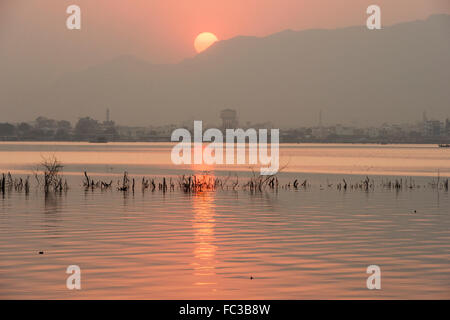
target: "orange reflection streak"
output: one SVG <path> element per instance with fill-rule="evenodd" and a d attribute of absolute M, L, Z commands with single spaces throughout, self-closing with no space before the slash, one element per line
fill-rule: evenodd
<path fill-rule="evenodd" d="M 212 286 L 216 285 L 215 277 L 216 253 L 217 248 L 215 244 L 215 235 L 214 231 L 215 225 L 215 214 L 214 191 L 202 191 L 194 193 L 193 200 L 194 218 L 193 223 L 195 243 L 194 254 L 194 260 L 193 265 L 194 269 L 195 285 L 208 286 Z M 214 176 L 210 174 L 206 174 L 202 175 L 196 175 L 197 180 L 206 182 L 209 181 L 214 180 Z M 210 288 L 215 290 L 215 287 Z"/>

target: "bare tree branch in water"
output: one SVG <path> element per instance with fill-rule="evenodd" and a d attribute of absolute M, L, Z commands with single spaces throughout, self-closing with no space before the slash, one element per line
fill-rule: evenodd
<path fill-rule="evenodd" d="M 67 181 L 63 185 L 61 174 L 60 174 L 64 167 L 60 161 L 54 155 L 47 157 L 43 157 L 39 167 L 38 166 L 39 171 L 43 176 L 43 182 L 40 176 L 35 172 L 35 177 L 38 182 L 38 185 L 43 185 L 46 193 L 48 193 L 51 189 L 54 191 L 62 191 L 63 189 L 67 189 Z"/>

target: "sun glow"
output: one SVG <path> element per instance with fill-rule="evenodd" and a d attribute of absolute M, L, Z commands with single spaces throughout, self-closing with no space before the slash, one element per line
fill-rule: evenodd
<path fill-rule="evenodd" d="M 218 40 L 217 36 L 212 33 L 208 32 L 203 32 L 197 36 L 194 42 L 194 46 L 197 53 L 199 53 L 205 50 Z"/>

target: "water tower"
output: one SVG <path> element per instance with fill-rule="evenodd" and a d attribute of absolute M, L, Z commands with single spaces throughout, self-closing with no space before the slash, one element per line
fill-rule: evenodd
<path fill-rule="evenodd" d="M 220 112 L 220 117 L 222 120 L 222 128 L 225 129 L 236 129 L 238 125 L 237 114 L 236 110 L 230 109 L 225 109 Z"/>

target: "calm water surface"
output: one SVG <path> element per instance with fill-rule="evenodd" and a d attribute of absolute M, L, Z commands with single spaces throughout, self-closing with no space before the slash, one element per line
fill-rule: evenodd
<path fill-rule="evenodd" d="M 298 190 L 265 191 L 261 193 L 227 190 L 187 194 L 180 192 L 141 191 L 139 182 L 135 192 L 122 193 L 116 190 L 84 190 L 80 173 L 86 170 L 93 176 L 116 181 L 125 169 L 140 182 L 143 175 L 158 178 L 193 172 L 201 168 L 178 168 L 170 164 L 170 145 L 162 144 L 4 143 L 0 143 L 0 171 L 23 177 L 30 173 L 43 156 L 54 154 L 65 164 L 64 173 L 70 184 L 69 191 L 45 196 L 43 192 L 33 187 L 29 194 L 12 191 L 0 196 L 0 298 L 36 298 L 209 299 L 239 299 L 418 298 L 450 298 L 450 203 L 448 191 L 432 189 L 429 183 L 446 177 L 450 176 L 450 151 L 423 145 L 372 146 L 367 145 L 284 145 L 281 149 L 281 164 L 287 166 L 280 175 L 281 182 L 308 179 L 310 187 Z M 367 192 L 360 190 L 337 191 L 336 186 L 343 178 L 354 184 L 367 175 L 376 182 L 375 190 Z M 71 291 L 66 288 L 66 267 L 77 264 L 82 269 L 82 291 Z M 367 290 L 366 285 L 366 267 L 373 264 L 380 265 L 382 272 L 382 290 Z M 381 188 L 382 180 L 404 179 L 411 176 L 416 188 L 398 191 Z M 209 174 L 226 176 L 232 168 L 242 182 L 249 173 L 249 168 L 216 167 Z"/>

